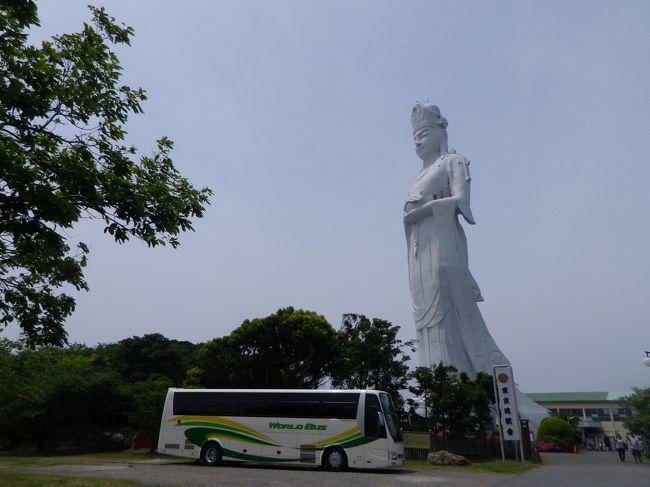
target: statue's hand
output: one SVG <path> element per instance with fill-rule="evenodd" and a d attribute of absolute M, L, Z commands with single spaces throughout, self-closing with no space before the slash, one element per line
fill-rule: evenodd
<path fill-rule="evenodd" d="M 428 217 L 432 217 L 432 207 L 435 202 L 434 199 L 423 204 L 419 205 L 415 208 L 409 211 L 405 211 L 404 220 L 404 224 L 413 224 L 422 219 Z"/>
<path fill-rule="evenodd" d="M 404 223 L 407 224 L 413 224 L 417 222 L 417 221 L 421 219 L 421 207 L 420 207 L 413 209 L 405 213 L 404 218 Z"/>
<path fill-rule="evenodd" d="M 405 214 L 413 210 L 419 206 L 418 204 L 413 202 L 407 201 L 404 206 L 404 212 Z"/>
<path fill-rule="evenodd" d="M 404 209 L 405 213 L 406 213 L 421 205 L 422 195 L 421 193 L 413 193 L 415 194 L 410 194 L 408 199 L 404 206 Z"/>

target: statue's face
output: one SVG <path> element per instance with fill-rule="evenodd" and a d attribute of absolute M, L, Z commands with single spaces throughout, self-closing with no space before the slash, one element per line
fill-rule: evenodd
<path fill-rule="evenodd" d="M 440 152 L 440 148 L 443 140 L 444 130 L 441 126 L 425 126 L 415 131 L 414 140 L 416 149 L 416 153 L 420 159 L 427 160 L 436 154 Z"/>

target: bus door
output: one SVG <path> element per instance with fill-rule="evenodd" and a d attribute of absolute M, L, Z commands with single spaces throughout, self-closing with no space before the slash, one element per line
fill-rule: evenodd
<path fill-rule="evenodd" d="M 365 453 L 366 466 L 386 466 L 388 457 L 385 420 L 377 396 L 373 394 L 365 394 L 364 425 L 364 436 L 368 439 L 376 439 L 366 444 Z"/>

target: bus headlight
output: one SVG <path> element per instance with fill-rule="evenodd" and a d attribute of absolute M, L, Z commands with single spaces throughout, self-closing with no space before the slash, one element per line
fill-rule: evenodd
<path fill-rule="evenodd" d="M 397 460 L 398 458 L 398 456 L 397 452 L 391 451 L 389 451 L 388 454 L 389 460 Z"/>

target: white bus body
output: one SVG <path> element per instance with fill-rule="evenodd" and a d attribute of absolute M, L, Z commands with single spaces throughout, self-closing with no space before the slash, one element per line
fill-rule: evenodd
<path fill-rule="evenodd" d="M 388 394 L 371 390 L 232 390 L 170 388 L 164 405 L 158 447 L 160 453 L 197 459 L 208 465 L 220 464 L 222 460 L 314 465 L 336 470 L 351 468 L 382 468 L 402 465 L 404 457 L 404 446 L 397 415 Z"/>

